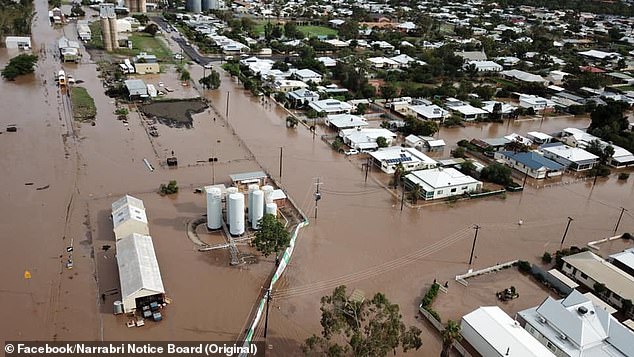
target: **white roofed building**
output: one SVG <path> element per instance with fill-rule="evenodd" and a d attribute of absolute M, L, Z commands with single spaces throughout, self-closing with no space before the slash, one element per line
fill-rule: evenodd
<path fill-rule="evenodd" d="M 434 104 L 430 105 L 407 105 L 407 113 L 416 117 L 422 120 L 434 120 L 441 121 L 444 119 L 449 117 L 450 115 L 449 111 L 446 110 L 437 105 Z"/>
<path fill-rule="evenodd" d="M 580 148 L 576 148 L 561 144 L 547 144 L 541 147 L 545 157 L 561 164 L 575 171 L 579 171 L 588 170 L 594 167 L 597 164 L 599 157 Z"/>
<path fill-rule="evenodd" d="M 496 306 L 488 306 L 486 307 L 481 307 L 462 317 L 461 324 L 461 333 L 464 338 L 480 355 L 488 357 L 503 356 L 536 357 L 552 357 L 556 356 L 524 329 L 501 309 Z"/>
<path fill-rule="evenodd" d="M 133 233 L 145 234 L 145 235 L 149 234 L 149 230 L 147 218 L 144 206 L 142 200 L 127 195 L 112 204 L 112 209 L 111 213 L 113 225 L 113 230 L 115 235 L 115 239 L 118 240 Z"/>
<path fill-rule="evenodd" d="M 133 233 L 120 239 L 116 243 L 116 256 L 119 273 L 123 306 L 126 313 L 135 311 L 145 305 L 149 305 L 152 302 L 162 303 L 163 301 L 165 292 L 151 236 Z"/>
<path fill-rule="evenodd" d="M 382 128 L 358 128 L 356 129 L 345 129 L 340 131 L 339 134 L 343 139 L 345 144 L 354 149 L 361 150 L 375 150 L 379 147 L 376 141 L 379 137 L 385 137 L 388 146 L 392 144 L 397 135 L 389 130 Z"/>
<path fill-rule="evenodd" d="M 602 147 L 611 146 L 614 148 L 614 152 L 608 164 L 617 168 L 630 166 L 634 165 L 634 155 L 630 152 L 622 147 L 610 144 L 597 137 L 577 128 L 565 128 L 562 132 L 562 141 L 571 146 L 584 149 L 588 147 L 593 140 L 598 140 Z"/>
<path fill-rule="evenodd" d="M 623 325 L 600 306 L 596 306 L 590 299 L 574 289 L 565 299 L 555 300 L 549 296 L 540 305 L 536 307 L 521 311 L 517 314 L 520 322 L 528 332 L 557 356 L 566 357 L 624 357 L 634 356 L 634 333 Z"/>
<path fill-rule="evenodd" d="M 412 189 L 419 184 L 421 189 L 420 197 L 426 200 L 430 200 L 466 194 L 479 191 L 482 187 L 481 182 L 469 176 L 465 175 L 453 168 L 437 168 L 433 169 L 415 171 L 405 176 L 405 184 L 408 189 Z"/>
<path fill-rule="evenodd" d="M 352 109 L 352 105 L 345 102 L 342 102 L 336 99 L 326 99 L 310 102 L 309 105 L 310 109 L 312 109 L 320 113 L 335 114 L 350 113 Z"/>
<path fill-rule="evenodd" d="M 336 114 L 332 115 L 329 115 L 326 117 L 325 124 L 339 131 L 346 129 L 359 128 L 366 127 L 368 124 L 364 118 L 360 116 L 349 114 Z"/>
<path fill-rule="evenodd" d="M 415 148 L 410 148 L 398 146 L 392 146 L 394 147 L 382 148 L 370 154 L 374 161 L 375 166 L 380 167 L 382 171 L 388 174 L 393 174 L 400 163 L 406 171 L 421 170 L 436 167 L 437 162 Z"/>

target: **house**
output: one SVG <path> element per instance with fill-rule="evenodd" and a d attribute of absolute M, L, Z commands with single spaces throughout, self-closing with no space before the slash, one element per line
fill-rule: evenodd
<path fill-rule="evenodd" d="M 542 179 L 551 177 L 560 176 L 563 174 L 564 166 L 546 158 L 535 152 L 523 152 L 501 151 L 494 154 L 494 159 L 503 161 L 507 165 L 535 179 Z"/>
<path fill-rule="evenodd" d="M 457 56 L 462 57 L 465 63 L 481 61 L 487 61 L 487 56 L 484 51 L 458 51 L 460 52 L 455 52 L 453 53 Z"/>
<path fill-rule="evenodd" d="M 338 131 L 338 132 L 345 129 L 356 129 L 368 126 L 367 121 L 363 117 L 349 114 L 335 114 L 333 115 L 329 115 L 326 117 L 325 124 L 329 126 Z"/>
<path fill-rule="evenodd" d="M 153 74 L 160 73 L 160 66 L 157 59 L 155 55 L 149 55 L 146 53 L 142 52 L 133 58 L 134 67 L 137 74 Z"/>
<path fill-rule="evenodd" d="M 422 138 L 418 136 L 411 134 L 404 138 L 404 145 L 408 147 L 419 148 L 423 147 L 424 142 Z"/>
<path fill-rule="evenodd" d="M 70 40 L 63 36 L 58 40 L 58 47 L 62 61 L 65 62 L 79 62 L 81 57 L 80 50 L 80 46 L 78 42 Z"/>
<path fill-rule="evenodd" d="M 578 52 L 578 54 L 595 59 L 600 60 L 608 60 L 619 59 L 623 57 L 618 53 L 614 52 L 606 52 L 598 50 L 587 50 L 589 51 L 584 51 Z"/>
<path fill-rule="evenodd" d="M 518 322 L 513 319 L 497 306 L 488 306 L 486 307 L 481 307 L 462 317 L 461 322 L 461 333 L 464 339 L 482 356 L 493 357 L 497 356 L 501 357 L 505 356 L 540 357 L 552 357 L 556 356 L 529 333 L 520 326 Z"/>
<path fill-rule="evenodd" d="M 349 104 L 335 99 L 325 99 L 314 101 L 309 103 L 309 107 L 319 113 L 336 114 L 350 113 L 353 107 Z"/>
<path fill-rule="evenodd" d="M 300 89 L 294 90 L 286 93 L 286 97 L 291 103 L 292 107 L 296 107 L 308 105 L 310 103 L 319 100 L 319 94 L 309 90 L 310 89 L 302 88 Z"/>
<path fill-rule="evenodd" d="M 135 79 L 124 80 L 124 83 L 129 94 L 129 99 L 135 99 L 146 98 L 148 97 L 147 86 L 143 80 Z"/>
<path fill-rule="evenodd" d="M 398 146 L 382 148 L 370 153 L 370 155 L 373 159 L 373 164 L 378 167 L 380 167 L 382 171 L 388 174 L 393 174 L 400 163 L 405 171 L 421 170 L 436 167 L 437 163 L 436 161 L 430 158 L 415 148 L 409 148 Z"/>
<path fill-rule="evenodd" d="M 533 131 L 532 131 L 527 133 L 527 138 L 529 138 L 534 143 L 540 145 L 550 143 L 553 139 L 553 137 L 547 134 L 541 132 Z"/>
<path fill-rule="evenodd" d="M 475 192 L 479 191 L 482 187 L 482 183 L 469 176 L 465 175 L 453 168 L 442 168 L 438 167 L 433 169 L 415 171 L 405 176 L 405 185 L 410 190 L 414 188 L 418 185 L 421 189 L 420 197 L 426 200 L 430 200 L 443 198 Z"/>
<path fill-rule="evenodd" d="M 27 50 L 32 48 L 31 42 L 31 38 L 29 37 L 13 36 L 7 36 L 5 39 L 5 45 L 7 49 L 20 49 Z"/>
<path fill-rule="evenodd" d="M 123 304 L 123 309 L 125 313 L 129 313 L 134 312 L 154 302 L 163 304 L 165 292 L 153 244 L 152 239 L 149 235 L 145 235 L 134 233 L 120 239 L 116 243 L 116 256 L 121 287 L 121 300 Z"/>
<path fill-rule="evenodd" d="M 449 117 L 450 115 L 449 111 L 445 110 L 437 105 L 433 104 L 431 105 L 410 105 L 406 106 L 407 113 L 416 117 L 422 120 L 436 120 L 441 121 L 444 119 Z"/>
<path fill-rule="evenodd" d="M 529 139 L 516 133 L 512 133 L 508 135 L 503 136 L 510 141 L 508 142 L 513 142 L 528 146 L 532 146 L 533 142 Z"/>
<path fill-rule="evenodd" d="M 554 143 L 552 144 L 546 144 L 541 146 L 541 150 L 543 151 L 545 157 L 557 162 L 574 171 L 582 171 L 592 169 L 598 162 L 599 157 L 582 149 L 572 147 L 559 143 Z"/>
<path fill-rule="evenodd" d="M 630 275 L 634 277 L 634 248 L 629 248 L 622 252 L 613 254 L 609 256 L 608 260 L 616 267 L 620 269 Z"/>
<path fill-rule="evenodd" d="M 325 67 L 335 67 L 336 65 L 336 60 L 330 57 L 318 57 L 317 60 L 318 61 L 322 63 Z"/>
<path fill-rule="evenodd" d="M 507 138 L 502 137 L 500 138 L 495 138 L 475 139 L 471 139 L 470 143 L 481 149 L 485 151 L 499 151 L 504 149 L 506 145 L 510 142 Z"/>
<path fill-rule="evenodd" d="M 370 43 L 370 46 L 374 48 L 375 47 L 382 50 L 392 51 L 394 50 L 394 46 L 389 43 L 385 41 L 375 41 Z"/>
<path fill-rule="evenodd" d="M 482 101 L 483 106 L 481 109 L 487 112 L 489 116 L 492 116 L 494 113 L 500 116 L 501 119 L 504 119 L 512 117 L 514 115 L 517 108 L 510 104 L 504 102 L 492 101 Z M 498 106 L 496 113 L 496 105 Z"/>
<path fill-rule="evenodd" d="M 92 37 L 92 33 L 87 20 L 80 20 L 78 21 L 77 22 L 77 34 L 80 40 L 85 41 L 90 41 Z"/>
<path fill-rule="evenodd" d="M 426 65 L 426 63 L 422 61 L 414 59 L 406 54 L 402 54 L 389 58 L 393 61 L 397 62 L 399 67 L 403 68 L 404 67 L 409 67 L 411 63 L 415 63 L 419 65 Z"/>
<path fill-rule="evenodd" d="M 382 128 L 359 128 L 357 129 L 344 129 L 339 132 L 339 136 L 343 138 L 344 143 L 351 148 L 359 150 L 374 150 L 378 149 L 378 145 L 376 142 L 379 137 L 384 137 L 388 146 L 390 146 L 397 135 L 389 130 Z"/>
<path fill-rule="evenodd" d="M 309 85 L 302 81 L 297 80 L 277 79 L 268 85 L 276 92 L 289 93 L 289 92 L 308 88 Z"/>
<path fill-rule="evenodd" d="M 394 69 L 399 67 L 400 65 L 399 63 L 389 58 L 383 57 L 372 57 L 367 59 L 367 60 L 372 67 L 377 68 Z"/>
<path fill-rule="evenodd" d="M 293 74 L 294 77 L 301 81 L 306 83 L 310 81 L 311 81 L 315 83 L 320 83 L 322 79 L 322 75 L 316 72 L 309 69 L 299 69 L 301 70 L 296 70 Z"/>
<path fill-rule="evenodd" d="M 408 21 L 408 22 L 401 23 L 396 26 L 398 30 L 406 32 L 414 31 L 416 29 L 416 25 L 412 22 Z"/>
<path fill-rule="evenodd" d="M 565 128 L 562 132 L 562 136 L 561 140 L 570 146 L 584 149 L 588 147 L 592 141 L 598 140 L 602 148 L 611 145 L 614 149 L 614 153 L 608 163 L 611 166 L 618 168 L 626 167 L 634 165 L 634 155 L 627 150 L 619 146 L 613 145 L 604 141 L 597 137 L 577 128 Z"/>
<path fill-rule="evenodd" d="M 443 139 L 436 139 L 432 137 L 426 136 L 420 137 L 423 141 L 423 146 L 427 151 L 434 152 L 440 152 L 444 151 L 446 144 Z"/>
<path fill-rule="evenodd" d="M 464 66 L 467 70 L 470 66 L 474 66 L 478 73 L 479 72 L 500 72 L 503 70 L 503 66 L 495 62 L 491 61 L 468 61 Z"/>
<path fill-rule="evenodd" d="M 566 357 L 599 356 L 624 357 L 634 355 L 634 333 L 627 328 L 603 309 L 592 302 L 592 300 L 574 289 L 565 299 L 556 300 L 549 296 L 538 306 L 521 311 L 517 314 L 520 324 L 535 338 L 557 356 Z"/>
<path fill-rule="evenodd" d="M 145 235 L 149 234 L 148 222 L 144 206 L 143 201 L 132 196 L 126 195 L 112 204 L 111 209 L 111 214 L 113 225 L 113 230 L 116 241 L 133 233 L 137 233 Z"/>
<path fill-rule="evenodd" d="M 488 116 L 488 112 L 482 109 L 473 106 L 469 104 L 464 104 L 460 105 L 455 105 L 449 106 L 448 104 L 448 109 L 453 112 L 457 114 L 465 121 L 473 121 L 478 119 L 483 118 Z"/>
<path fill-rule="evenodd" d="M 554 108 L 555 104 L 554 102 L 548 99 L 534 95 L 519 94 L 519 101 L 520 107 L 528 109 L 531 108 L 536 113 L 541 111 L 550 109 Z"/>
<path fill-rule="evenodd" d="M 540 83 L 544 85 L 548 85 L 550 83 L 546 79 L 538 75 L 532 74 L 521 70 L 511 69 L 513 70 L 508 70 L 500 72 L 504 77 L 524 82 L 531 83 Z"/>
<path fill-rule="evenodd" d="M 605 301 L 618 308 L 623 308 L 623 301 L 628 299 L 634 302 L 634 278 L 614 265 L 593 253 L 589 251 L 585 251 L 577 254 L 564 257 L 564 263 L 561 271 L 566 274 L 577 282 L 591 290 Z M 595 283 L 603 284 L 605 288 L 604 291 L 595 291 Z"/>

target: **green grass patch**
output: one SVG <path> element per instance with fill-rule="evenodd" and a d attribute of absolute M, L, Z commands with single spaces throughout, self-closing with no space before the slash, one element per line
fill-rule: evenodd
<path fill-rule="evenodd" d="M 100 21 L 94 21 L 89 24 L 89 27 L 91 31 L 91 39 L 88 43 L 89 47 L 97 49 L 102 49 L 105 47 L 104 46 L 101 34 L 102 33 L 101 28 Z"/>
<path fill-rule="evenodd" d="M 73 112 L 74 119 L 78 121 L 88 121 L 94 119 L 96 115 L 96 106 L 94 100 L 90 95 L 86 89 L 82 87 L 71 87 L 71 97 Z"/>
<path fill-rule="evenodd" d="M 490 80 L 494 82 L 503 86 L 509 86 L 513 87 L 517 86 L 517 84 L 509 80 L 508 80 L 501 78 L 490 78 Z"/>
<path fill-rule="evenodd" d="M 335 36 L 339 33 L 337 30 L 329 27 L 323 26 L 319 26 L 307 25 L 305 26 L 297 26 L 298 30 L 302 32 L 306 37 L 325 36 L 331 35 Z M 254 27 L 254 31 L 259 34 L 264 34 L 264 28 L 267 22 L 268 21 L 258 21 Z M 272 21 L 271 23 L 276 24 L 277 22 Z"/>
<path fill-rule="evenodd" d="M 158 36 L 154 37 L 146 33 L 139 32 L 131 34 L 128 38 L 132 43 L 133 49 L 123 48 L 119 48 L 116 52 L 119 54 L 130 56 L 135 56 L 142 52 L 155 55 L 159 61 L 168 62 L 173 61 L 172 53 Z"/>
<path fill-rule="evenodd" d="M 613 86 L 613 88 L 626 92 L 624 91 L 634 91 L 634 86 L 630 85 L 625 85 L 627 86 Z"/>

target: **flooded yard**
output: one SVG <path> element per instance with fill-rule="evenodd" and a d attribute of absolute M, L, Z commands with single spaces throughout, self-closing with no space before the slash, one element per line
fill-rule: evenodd
<path fill-rule="evenodd" d="M 169 100 L 157 101 L 147 104 L 141 106 L 141 110 L 146 116 L 158 118 L 159 122 L 165 125 L 178 128 L 183 127 L 191 129 L 193 125 L 192 115 L 194 114 L 203 112 L 207 107 L 205 103 L 198 99 L 194 100 Z"/>

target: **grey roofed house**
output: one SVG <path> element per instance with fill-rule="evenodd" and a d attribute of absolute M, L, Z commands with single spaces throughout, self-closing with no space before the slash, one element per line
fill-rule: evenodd
<path fill-rule="evenodd" d="M 613 265 L 634 277 L 634 248 L 630 248 L 621 252 L 613 254 L 609 256 L 609 260 Z"/>
<path fill-rule="evenodd" d="M 527 331 L 545 345 L 558 356 L 582 357 L 597 357 L 602 356 L 619 357 L 634 356 L 634 333 L 620 323 L 606 311 L 596 305 L 588 298 L 574 289 L 565 299 L 555 300 L 549 296 L 539 306 L 518 312 L 518 315 L 521 323 Z"/>
<path fill-rule="evenodd" d="M 474 61 L 485 61 L 487 60 L 487 56 L 485 52 L 483 51 L 456 51 L 458 52 L 454 52 L 454 54 L 463 58 L 465 62 Z"/>
<path fill-rule="evenodd" d="M 144 81 L 139 79 L 132 79 L 128 80 L 125 80 L 124 83 L 129 93 L 130 98 L 131 97 L 136 96 L 145 97 L 143 96 L 148 96 L 147 87 Z"/>
<path fill-rule="evenodd" d="M 563 165 L 548 159 L 542 156 L 535 152 L 523 152 L 502 151 L 500 154 L 513 159 L 515 161 L 522 164 L 531 169 L 539 169 L 543 167 L 549 170 L 563 170 Z"/>

